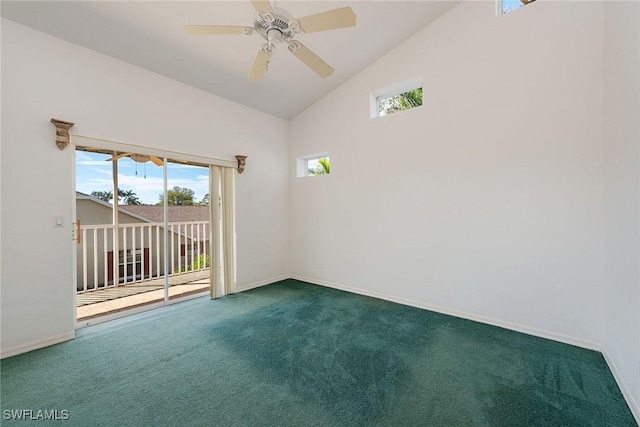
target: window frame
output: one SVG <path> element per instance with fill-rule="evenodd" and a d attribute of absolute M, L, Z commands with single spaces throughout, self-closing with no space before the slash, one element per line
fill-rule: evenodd
<path fill-rule="evenodd" d="M 318 174 L 312 175 L 308 173 L 309 166 L 309 162 L 323 158 L 328 158 L 330 163 L 330 156 L 328 152 L 323 153 L 303 156 L 297 158 L 297 178 L 314 177 L 326 175 L 330 175 L 331 171 L 326 174 Z"/>

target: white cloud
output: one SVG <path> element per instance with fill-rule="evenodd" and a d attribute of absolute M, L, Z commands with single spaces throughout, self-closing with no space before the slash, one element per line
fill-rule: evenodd
<path fill-rule="evenodd" d="M 111 168 L 111 163 L 106 161 L 107 157 L 103 160 L 97 159 L 95 158 L 96 154 L 95 153 L 93 157 L 84 152 L 80 151 L 76 151 L 76 164 L 84 166 L 98 166 Z"/>
<path fill-rule="evenodd" d="M 123 158 L 118 164 L 118 174 L 119 188 L 125 190 L 132 190 L 143 204 L 156 204 L 159 200 L 159 196 L 163 190 L 162 168 L 150 163 L 145 164 L 137 163 L 129 159 Z M 106 160 L 108 155 L 76 151 L 77 175 L 76 190 L 88 194 L 94 191 L 111 191 L 113 186 L 112 179 L 112 163 L 100 159 L 102 155 Z M 194 191 L 196 201 L 200 201 L 209 190 L 209 182 L 208 169 L 180 164 L 170 164 L 168 170 L 168 189 L 176 186 L 189 188 Z"/>

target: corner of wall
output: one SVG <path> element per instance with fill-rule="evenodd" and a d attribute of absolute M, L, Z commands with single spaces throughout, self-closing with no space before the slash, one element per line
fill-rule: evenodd
<path fill-rule="evenodd" d="M 628 385 L 606 347 L 603 347 L 601 351 L 605 360 L 627 403 L 638 425 L 640 425 L 640 403 L 636 401 Z"/>

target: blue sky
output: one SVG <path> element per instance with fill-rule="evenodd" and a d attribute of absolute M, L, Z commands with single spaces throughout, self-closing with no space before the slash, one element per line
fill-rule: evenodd
<path fill-rule="evenodd" d="M 119 189 L 124 190 L 133 190 L 143 204 L 156 204 L 159 200 L 159 196 L 163 190 L 163 168 L 150 162 L 142 163 L 137 163 L 128 158 L 119 158 L 118 163 L 118 171 Z M 111 161 L 106 161 L 111 155 L 81 151 L 76 151 L 76 190 L 89 195 L 94 191 L 107 191 L 112 190 L 112 166 Z M 208 191 L 208 168 L 180 164 L 168 163 L 168 188 L 175 186 L 191 188 L 195 193 L 195 201 L 200 201 Z"/>
<path fill-rule="evenodd" d="M 513 10 L 523 6 L 521 0 L 502 0 L 502 13 L 506 13 Z"/>

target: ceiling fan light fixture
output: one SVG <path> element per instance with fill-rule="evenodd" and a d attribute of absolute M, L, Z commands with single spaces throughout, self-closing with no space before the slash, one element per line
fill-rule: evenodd
<path fill-rule="evenodd" d="M 277 29 L 270 29 L 268 32 L 268 38 L 271 43 L 276 42 L 278 43 L 282 41 L 283 37 L 283 35 L 281 31 Z"/>
<path fill-rule="evenodd" d="M 289 42 L 296 34 L 291 28 L 289 23 L 295 19 L 286 11 L 275 7 L 273 14 L 269 13 L 257 12 L 255 21 L 254 22 L 254 28 L 256 33 L 269 42 Z"/>

